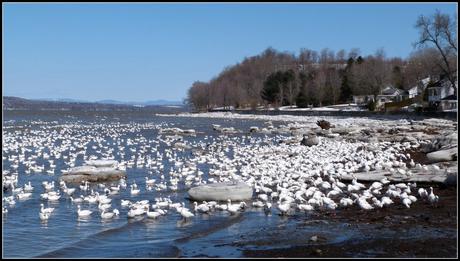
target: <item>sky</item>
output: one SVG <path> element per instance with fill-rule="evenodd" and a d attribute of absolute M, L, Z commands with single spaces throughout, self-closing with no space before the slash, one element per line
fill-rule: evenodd
<path fill-rule="evenodd" d="M 374 54 L 378 48 L 384 48 L 387 57 L 407 57 L 414 50 L 412 44 L 419 37 L 414 25 L 419 15 L 431 15 L 437 9 L 452 16 L 456 13 L 457 3 L 357 4 L 315 4 L 307 3 L 223 4 L 197 3 L 167 4 L 147 3 L 127 4 L 119 3 L 81 4 L 62 3 L 38 4 L 2 3 L 2 76 L 3 96 L 15 96 L 32 99 L 47 98 L 67 98 L 94 101 L 106 99 L 138 102 L 161 99 L 180 101 L 186 97 L 187 90 L 195 80 L 208 81 L 219 74 L 226 67 L 241 62 L 244 58 L 259 54 L 269 47 L 298 54 L 301 47 L 319 51 L 325 47 L 334 50 L 359 48 L 362 55 Z"/>

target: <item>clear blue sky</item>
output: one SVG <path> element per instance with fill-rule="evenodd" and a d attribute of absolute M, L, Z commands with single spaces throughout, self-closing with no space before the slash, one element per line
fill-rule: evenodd
<path fill-rule="evenodd" d="M 90 100 L 113 99 L 125 101 L 142 101 L 158 99 L 179 100 L 184 99 L 187 90 L 195 80 L 208 81 L 225 67 L 241 61 L 244 57 L 258 54 L 270 46 L 280 51 L 298 52 L 302 47 L 319 51 L 326 47 L 333 50 L 359 48 L 364 56 L 373 53 L 382 46 L 388 56 L 407 57 L 412 50 L 412 44 L 419 35 L 413 25 L 420 14 L 429 15 L 438 9 L 451 15 L 456 14 L 457 5 L 453 3 L 435 4 L 277 4 L 273 3 L 261 4 L 98 4 L 3 4 L 3 51 L 3 95 L 30 98 L 68 98 Z"/>

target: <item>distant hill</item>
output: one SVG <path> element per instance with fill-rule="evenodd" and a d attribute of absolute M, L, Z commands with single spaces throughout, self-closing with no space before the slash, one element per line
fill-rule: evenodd
<path fill-rule="evenodd" d="M 183 104 L 182 102 L 178 101 L 173 101 L 165 100 L 159 99 L 161 100 L 155 100 L 143 102 L 126 102 L 114 100 L 104 100 L 96 101 L 96 103 L 107 104 L 116 104 L 135 105 L 140 105 L 144 106 L 153 105 L 169 105 L 182 106 Z"/>
<path fill-rule="evenodd" d="M 26 99 L 18 97 L 8 96 L 3 96 L 3 110 L 66 110 L 89 111 L 111 111 L 115 110 L 126 111 L 143 111 L 143 110 L 167 112 L 178 112 L 185 111 L 188 109 L 181 104 L 172 102 L 159 100 L 160 101 L 150 101 L 143 104 L 139 103 L 127 104 L 122 102 L 111 100 L 105 100 L 96 102 L 78 101 L 70 99 L 60 99 L 54 100 L 42 99 L 38 100 Z M 176 105 L 173 107 L 167 105 L 169 105 Z"/>

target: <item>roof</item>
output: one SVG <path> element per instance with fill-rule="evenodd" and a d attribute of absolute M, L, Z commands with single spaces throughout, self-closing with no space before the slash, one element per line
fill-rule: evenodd
<path fill-rule="evenodd" d="M 450 95 L 441 99 L 442 100 L 457 100 L 457 96 L 454 94 L 452 95 Z"/>
<path fill-rule="evenodd" d="M 396 95 L 400 94 L 402 90 L 399 89 L 392 86 L 388 86 L 384 88 L 381 92 L 382 95 Z"/>

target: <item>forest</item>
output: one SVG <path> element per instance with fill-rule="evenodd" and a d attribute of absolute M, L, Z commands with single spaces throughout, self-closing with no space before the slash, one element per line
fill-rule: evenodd
<path fill-rule="evenodd" d="M 271 106 L 276 108 L 280 106 L 296 105 L 297 107 L 320 106 L 352 102 L 352 95 L 378 95 L 383 88 L 390 86 L 405 90 L 412 88 L 421 80 L 427 77 L 438 78 L 446 78 L 453 84 L 456 94 L 457 56 L 457 18 L 437 12 L 430 16 L 420 16 L 416 22 L 415 28 L 419 30 L 419 38 L 413 44 L 414 50 L 407 58 L 393 57 L 387 57 L 383 48 L 376 50 L 374 54 L 363 55 L 358 48 L 336 51 L 326 48 L 319 51 L 303 48 L 297 54 L 290 52 L 282 52 L 270 47 L 257 55 L 245 58 L 239 63 L 227 67 L 208 82 L 195 81 L 189 89 L 187 94 L 186 103 L 194 107 L 198 111 L 204 111 L 219 107 L 228 108 L 255 108 Z"/>

